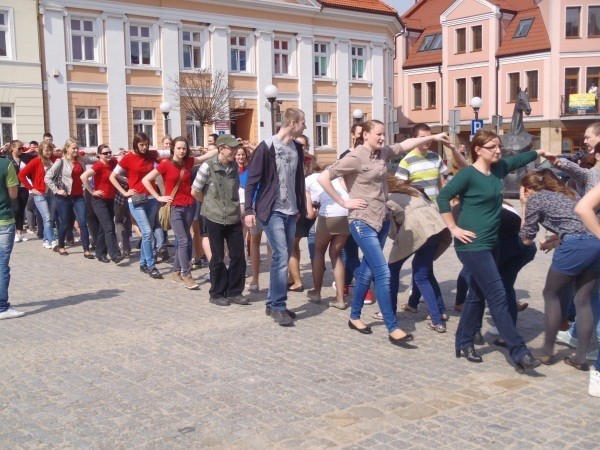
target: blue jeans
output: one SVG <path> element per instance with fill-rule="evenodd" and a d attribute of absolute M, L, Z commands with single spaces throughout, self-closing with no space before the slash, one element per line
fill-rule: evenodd
<path fill-rule="evenodd" d="M 182 276 L 189 275 L 191 270 L 190 265 L 192 246 L 192 240 L 190 230 L 195 212 L 196 204 L 186 206 L 171 206 L 170 219 L 171 224 L 175 237 L 175 249 L 176 249 L 173 266 L 173 270 L 177 272 L 181 271 Z"/>
<path fill-rule="evenodd" d="M 390 224 L 388 220 L 384 221 L 379 232 L 361 220 L 353 220 L 349 226 L 350 232 L 363 254 L 363 258 L 360 264 L 355 280 L 355 286 L 351 309 L 351 320 L 360 319 L 366 293 L 373 278 L 375 282 L 375 288 L 379 305 L 384 321 L 389 333 L 399 328 L 396 316 L 393 310 L 390 291 L 390 271 L 385 257 L 382 250 L 386 240 Z"/>
<path fill-rule="evenodd" d="M 52 242 L 54 239 L 54 232 L 52 222 L 52 218 L 50 210 L 50 196 L 43 194 L 34 194 L 33 196 L 35 205 L 42 217 L 43 223 L 43 238 L 45 241 Z"/>
<path fill-rule="evenodd" d="M 67 196 L 55 195 L 55 199 L 60 220 L 60 223 L 58 237 L 58 244 L 59 248 L 64 248 L 67 231 L 67 227 L 70 227 L 72 222 L 72 214 L 74 213 L 80 229 L 83 251 L 89 251 L 89 235 L 87 225 L 86 205 L 84 196 Z"/>
<path fill-rule="evenodd" d="M 0 225 L 0 312 L 4 312 L 10 307 L 8 291 L 10 280 L 10 271 L 9 262 L 13 247 L 16 230 L 15 223 L 5 225 Z"/>
<path fill-rule="evenodd" d="M 440 288 L 433 271 L 433 263 L 435 255 L 441 241 L 441 234 L 437 234 L 428 238 L 426 242 L 414 253 L 414 257 L 412 263 L 413 279 L 417 290 L 424 298 L 430 314 L 433 325 L 443 324 L 442 315 L 446 310 Z M 391 278 L 390 285 L 392 306 L 394 313 L 397 311 L 397 296 L 399 285 L 399 276 L 402 265 L 410 256 L 402 260 L 389 264 Z"/>
<path fill-rule="evenodd" d="M 511 359 L 516 363 L 522 357 L 530 352 L 521 336 L 518 332 L 509 312 L 506 293 L 502 279 L 498 270 L 494 250 L 484 250 L 480 251 L 465 251 L 457 252 L 458 258 L 471 273 L 470 287 L 473 291 L 473 295 L 468 295 L 464 304 L 456 334 L 456 347 L 461 349 L 473 345 L 475 334 L 479 326 L 486 300 L 495 324 L 509 351 Z"/>
<path fill-rule="evenodd" d="M 130 200 L 128 203 L 131 214 L 137 223 L 139 229 L 142 234 L 142 242 L 140 254 L 140 265 L 150 268 L 155 268 L 155 262 L 153 250 L 153 230 L 158 204 L 155 198 L 149 198 L 146 202 L 136 208 Z"/>
<path fill-rule="evenodd" d="M 270 279 L 269 288 L 266 305 L 273 310 L 278 310 L 282 311 L 286 309 L 287 291 L 288 267 L 289 259 L 291 255 L 296 228 L 296 217 L 293 215 L 287 215 L 274 210 L 266 221 L 260 221 L 272 250 L 272 262 L 270 272 Z"/>
<path fill-rule="evenodd" d="M 315 247 L 316 225 L 316 221 L 315 221 L 309 230 L 309 231 L 307 239 L 309 254 L 309 258 L 311 262 L 313 261 L 315 253 Z"/>

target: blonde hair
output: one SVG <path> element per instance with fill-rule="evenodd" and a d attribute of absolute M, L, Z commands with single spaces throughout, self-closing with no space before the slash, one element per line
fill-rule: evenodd
<path fill-rule="evenodd" d="M 65 141 L 64 147 L 63 145 L 62 150 L 63 155 L 65 155 L 68 148 L 69 147 L 74 143 L 77 143 L 78 145 L 78 140 L 72 136 Z"/>

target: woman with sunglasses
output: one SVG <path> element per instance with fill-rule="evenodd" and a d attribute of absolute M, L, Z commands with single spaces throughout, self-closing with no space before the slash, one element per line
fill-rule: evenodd
<path fill-rule="evenodd" d="M 61 255 L 65 256 L 69 254 L 65 249 L 65 243 L 68 227 L 72 227 L 73 213 L 79 225 L 84 253 L 84 257 L 88 259 L 95 259 L 90 250 L 90 243 L 87 222 L 86 207 L 81 179 L 86 164 L 91 164 L 97 160 L 84 154 L 79 155 L 79 142 L 74 138 L 68 138 L 62 149 L 62 158 L 56 160 L 46 173 L 45 178 L 45 183 L 53 194 L 56 201 L 56 205 L 60 220 L 58 236 L 58 246 L 56 250 Z"/>
<path fill-rule="evenodd" d="M 117 164 L 117 159 L 112 157 L 112 152 L 108 145 L 102 144 L 98 147 L 99 161 L 94 164 L 80 176 L 85 188 L 91 195 L 92 208 L 100 224 L 96 246 L 96 258 L 103 263 L 108 263 L 107 252 L 114 263 L 119 263 L 123 258 L 118 246 L 115 229 L 114 214 L 114 207 L 115 189 L 109 179 L 110 175 Z M 88 180 L 93 176 L 93 188 Z"/>
<path fill-rule="evenodd" d="M 506 293 L 497 265 L 497 252 L 499 244 L 499 230 L 503 185 L 502 179 L 511 172 L 532 162 L 540 156 L 545 156 L 545 152 L 541 150 L 524 152 L 501 160 L 502 147 L 499 136 L 490 131 L 480 130 L 472 140 L 471 153 L 474 161 L 472 165 L 461 170 L 440 192 L 437 198 L 439 209 L 445 222 L 455 239 L 455 250 L 460 261 L 471 273 L 470 286 L 476 294 L 468 297 L 464 305 L 457 330 L 455 348 L 457 357 L 463 356 L 470 362 L 480 363 L 483 359 L 474 350 L 474 339 L 485 304 L 486 299 L 495 324 L 509 351 L 512 360 L 520 372 L 540 366 L 541 361 L 533 356 L 518 331 L 509 311 Z M 460 213 L 456 222 L 451 211 L 450 201 L 456 196 L 460 197 Z"/>

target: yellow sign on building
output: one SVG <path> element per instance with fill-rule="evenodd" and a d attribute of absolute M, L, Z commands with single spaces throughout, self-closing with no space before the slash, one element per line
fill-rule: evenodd
<path fill-rule="evenodd" d="M 595 111 L 596 107 L 596 94 L 591 94 L 588 93 L 584 94 L 569 94 L 569 110 L 574 111 Z"/>

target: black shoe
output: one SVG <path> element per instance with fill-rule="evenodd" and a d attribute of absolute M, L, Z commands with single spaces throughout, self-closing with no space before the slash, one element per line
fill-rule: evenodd
<path fill-rule="evenodd" d="M 476 332 L 474 339 L 474 344 L 477 345 L 484 345 L 485 343 L 484 339 L 481 333 L 482 332 Z"/>
<path fill-rule="evenodd" d="M 119 254 L 119 255 L 113 258 L 112 257 L 112 261 L 116 264 L 120 263 L 125 257 L 121 254 Z"/>
<path fill-rule="evenodd" d="M 521 373 L 525 373 L 525 371 L 534 369 L 542 364 L 542 361 L 531 354 L 527 353 L 528 354 L 523 355 L 516 364 L 516 368 L 517 372 Z"/>
<path fill-rule="evenodd" d="M 158 254 L 163 262 L 165 262 L 169 261 L 170 257 L 167 246 L 165 245 L 162 245 L 158 251 Z"/>
<path fill-rule="evenodd" d="M 293 319 L 295 319 L 297 317 L 296 313 L 287 309 L 284 311 Z M 271 307 L 267 306 L 265 310 L 265 314 L 270 317 L 272 312 Z"/>
<path fill-rule="evenodd" d="M 459 358 L 462 356 L 468 360 L 470 362 L 476 363 L 480 363 L 484 361 L 483 360 L 476 352 L 473 346 L 472 345 L 466 347 L 461 350 L 462 349 L 456 349 L 456 357 Z"/>
<path fill-rule="evenodd" d="M 144 273 L 148 274 L 149 272 L 149 270 L 147 266 L 145 265 L 140 265 L 139 268 L 142 273 Z"/>
<path fill-rule="evenodd" d="M 109 263 L 111 261 L 107 258 L 108 257 L 104 255 L 100 255 L 96 257 L 99 262 L 105 263 Z"/>
<path fill-rule="evenodd" d="M 293 323 L 293 319 L 287 314 L 285 310 L 281 311 L 282 310 L 272 310 L 271 312 L 271 316 L 275 322 L 279 324 L 281 326 L 291 326 Z"/>
<path fill-rule="evenodd" d="M 152 267 L 154 268 L 149 268 L 147 273 L 148 273 L 149 276 L 154 279 L 161 279 L 163 278 L 159 271 L 155 268 L 157 267 Z"/>
<path fill-rule="evenodd" d="M 210 297 L 209 300 L 209 302 L 215 305 L 220 306 L 228 306 L 231 304 L 230 303 L 226 298 L 222 297 Z"/>
<path fill-rule="evenodd" d="M 235 296 L 230 296 L 226 297 L 226 300 L 230 303 L 234 303 L 240 305 L 250 305 L 250 303 L 247 298 L 241 295 L 237 295 Z"/>
<path fill-rule="evenodd" d="M 362 334 L 372 334 L 372 330 L 370 326 L 365 326 L 365 328 L 360 328 L 353 324 L 353 322 L 349 320 L 348 323 L 349 328 L 357 331 L 361 333 Z"/>
<path fill-rule="evenodd" d="M 389 335 L 389 341 L 394 345 L 395 345 L 406 348 L 417 348 L 413 345 L 409 344 L 409 342 L 414 340 L 413 334 L 409 333 L 404 336 L 404 337 L 396 339 Z"/>

